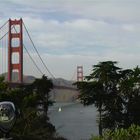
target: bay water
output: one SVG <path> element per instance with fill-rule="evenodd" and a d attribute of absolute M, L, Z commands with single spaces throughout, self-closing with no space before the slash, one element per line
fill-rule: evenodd
<path fill-rule="evenodd" d="M 91 135 L 98 135 L 98 131 L 97 116 L 98 114 L 96 110 L 98 110 L 93 106 L 95 105 L 85 106 L 81 105 L 83 104 L 77 103 L 55 103 L 54 106 L 50 107 L 49 110 L 49 115 L 51 123 L 55 126 L 57 131 L 59 134 L 60 135 L 68 139 L 69 140 L 89 140 L 91 137 Z"/>

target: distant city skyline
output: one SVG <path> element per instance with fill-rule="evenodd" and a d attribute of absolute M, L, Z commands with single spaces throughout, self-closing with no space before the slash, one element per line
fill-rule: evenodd
<path fill-rule="evenodd" d="M 66 79 L 70 81 L 76 71 L 77 65 L 82 65 L 84 69 L 84 75 L 88 75 L 92 69 L 92 65 L 94 65 L 101 61 L 106 61 L 110 60 L 119 62 L 118 65 L 123 68 L 133 68 L 140 64 L 140 15 L 140 0 L 28 0 L 1 0 L 0 5 L 0 25 L 1 25 L 10 18 L 15 19 L 23 18 L 23 19 L 42 58 L 50 70 L 56 78 L 60 77 Z M 28 63 L 28 66 L 25 61 L 24 67 L 25 74 L 32 74 L 35 76 L 40 77 L 39 73 L 35 70 L 31 70 Z M 28 44 L 27 40 L 25 40 L 29 50 L 35 60 L 46 75 L 48 74 L 43 67 L 38 61 L 36 54 L 30 48 L 31 44 Z M 76 81 L 76 75 L 75 78 Z"/>

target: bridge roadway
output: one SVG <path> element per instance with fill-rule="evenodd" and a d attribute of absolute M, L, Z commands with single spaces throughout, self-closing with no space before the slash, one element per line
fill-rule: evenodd
<path fill-rule="evenodd" d="M 31 85 L 31 83 L 23 83 L 13 82 L 15 83 L 11 82 L 13 83 L 8 83 L 8 85 L 12 88 L 20 87 L 25 86 Z M 76 91 L 78 89 L 75 87 L 61 86 L 55 85 L 54 85 L 54 89 L 66 89 Z"/>

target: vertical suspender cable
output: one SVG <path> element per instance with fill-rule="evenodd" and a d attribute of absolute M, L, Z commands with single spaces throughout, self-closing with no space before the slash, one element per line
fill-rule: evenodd
<path fill-rule="evenodd" d="M 1 54 L 2 66 L 1 65 L 2 71 L 2 75 L 3 73 L 3 38 L 1 41 Z"/>
<path fill-rule="evenodd" d="M 2 72 L 2 44 L 0 39 L 0 75 Z"/>
<path fill-rule="evenodd" d="M 3 40 L 3 73 L 5 73 L 5 37 Z M 4 31 L 5 33 L 5 28 Z"/>
<path fill-rule="evenodd" d="M 5 47 L 5 42 L 4 38 L 5 40 L 5 36 L 2 40 L 2 61 L 3 59 L 2 66 L 2 71 L 3 69 L 2 74 L 4 74 L 5 70 L 4 58 L 5 56 L 4 57 L 5 53 L 5 49 L 4 51 Z M 5 31 L 3 27 L 3 29 L 3 34 Z"/>
<path fill-rule="evenodd" d="M 6 73 L 8 73 L 8 69 L 7 71 L 8 65 L 8 35 L 6 35 L 5 43 L 6 45 L 5 49 L 6 53 L 5 60 L 6 69 Z"/>
<path fill-rule="evenodd" d="M 5 57 L 4 59 L 5 61 L 4 60 L 5 65 L 5 74 L 6 72 L 6 54 L 7 56 L 6 51 L 6 46 L 7 48 L 6 43 L 6 39 L 7 39 L 5 35 L 5 41 L 4 39 L 5 44 L 4 42 L 5 46 L 4 48 L 5 50 L 5 55 L 4 53 Z"/>
<path fill-rule="evenodd" d="M 8 34 L 9 30 L 7 33 L 7 26 L 6 26 L 8 22 L 7 20 L 0 28 L 0 51 L 1 49 L 0 56 L 0 74 L 3 74 L 5 71 L 6 62 L 5 64 L 6 61 L 4 57 L 6 57 L 6 53 L 5 55 L 6 50 L 6 46 L 5 42 L 6 38 L 3 38 Z"/>
<path fill-rule="evenodd" d="M 1 62 L 0 69 L 0 70 L 1 75 L 4 71 L 4 67 L 3 69 L 4 65 L 3 67 L 4 61 L 4 57 L 3 59 L 4 53 L 3 55 L 4 51 L 4 39 L 3 41 L 4 36 L 8 33 L 5 34 L 4 30 L 3 32 L 3 29 L 6 25 L 8 22 L 7 20 L 0 28 L 0 48 L 1 50 L 0 55 L 1 53 L 0 60 L 0 64 Z"/>

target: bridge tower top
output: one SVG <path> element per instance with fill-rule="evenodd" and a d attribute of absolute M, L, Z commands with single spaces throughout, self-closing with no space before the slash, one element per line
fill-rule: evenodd
<path fill-rule="evenodd" d="M 22 23 L 22 19 L 16 20 L 17 19 L 13 20 L 9 19 L 9 32 L 8 37 L 9 35 L 8 44 L 8 82 L 12 82 L 12 75 L 14 71 L 18 71 L 18 82 L 21 83 L 23 82 L 23 38 Z M 19 56 L 18 57 L 17 63 L 13 62 L 13 56 L 15 55 Z M 15 42 L 17 43 L 14 43 Z"/>

